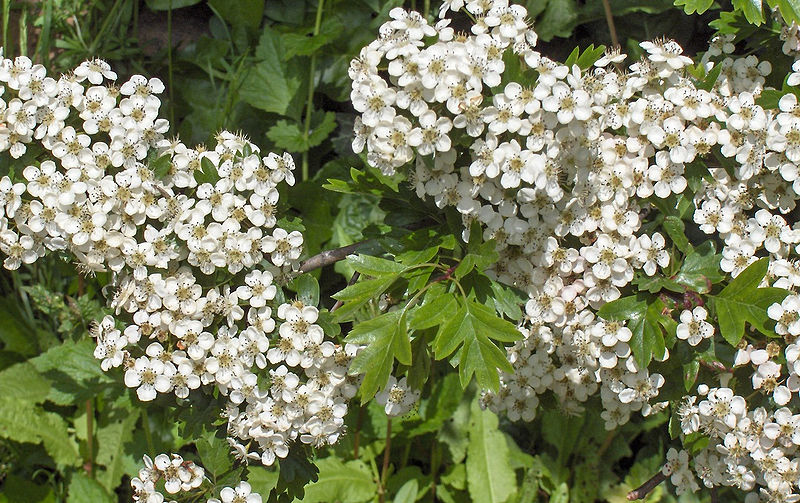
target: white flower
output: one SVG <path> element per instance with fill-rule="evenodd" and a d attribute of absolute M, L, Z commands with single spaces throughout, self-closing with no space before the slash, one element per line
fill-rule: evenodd
<path fill-rule="evenodd" d="M 713 337 L 714 331 L 714 327 L 709 323 L 705 321 L 708 314 L 704 307 L 698 306 L 691 311 L 687 310 L 681 311 L 680 318 L 681 323 L 677 325 L 676 335 L 679 339 L 686 340 L 691 346 L 695 346 L 704 339 Z"/>
<path fill-rule="evenodd" d="M 405 376 L 398 381 L 394 376 L 389 376 L 386 386 L 382 391 L 376 394 L 375 399 L 379 404 L 384 405 L 384 409 L 386 414 L 391 417 L 399 416 L 407 413 L 419 398 L 421 392 L 410 389 L 407 385 Z"/>

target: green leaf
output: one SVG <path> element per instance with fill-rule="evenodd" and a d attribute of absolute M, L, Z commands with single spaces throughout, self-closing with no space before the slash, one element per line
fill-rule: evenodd
<path fill-rule="evenodd" d="M 162 11 L 172 9 L 177 9 L 198 4 L 203 0 L 146 0 L 146 4 L 151 10 Z"/>
<path fill-rule="evenodd" d="M 241 98 L 249 104 L 259 109 L 282 115 L 289 115 L 299 121 L 299 107 L 293 107 L 292 101 L 300 89 L 304 78 L 301 63 L 295 60 L 285 62 L 280 59 L 280 55 L 285 53 L 280 34 L 269 27 L 264 27 L 256 52 L 258 62 L 252 67 L 243 81 L 239 91 Z"/>
<path fill-rule="evenodd" d="M 389 312 L 375 318 L 356 324 L 345 339 L 346 342 L 368 345 L 353 360 L 349 371 L 354 374 L 363 373 L 364 377 L 360 388 L 362 404 L 367 402 L 381 389 L 385 386 L 392 369 L 395 358 L 403 365 L 412 365 L 412 356 L 410 340 L 407 331 L 405 310 L 398 310 Z"/>
<path fill-rule="evenodd" d="M 76 472 L 72 476 L 69 486 L 66 503 L 102 503 L 106 502 L 110 503 L 114 501 L 109 493 L 103 487 L 99 482 L 80 472 Z"/>
<path fill-rule="evenodd" d="M 699 293 L 706 293 L 710 291 L 710 286 L 723 280 L 725 277 L 720 268 L 721 255 L 716 253 L 712 242 L 710 240 L 703 243 L 689 252 L 686 256 L 679 272 L 672 280 L 690 289 Z"/>
<path fill-rule="evenodd" d="M 709 295 L 716 314 L 722 336 L 731 346 L 736 346 L 744 335 L 745 322 L 750 324 L 754 328 L 768 337 L 777 337 L 773 330 L 774 322 L 767 315 L 767 308 L 774 303 L 779 303 L 790 293 L 786 290 L 771 287 L 756 288 L 767 273 L 769 258 L 765 257 L 755 262 L 742 272 L 717 295 Z"/>
<path fill-rule="evenodd" d="M 689 254 L 693 249 L 685 233 L 685 226 L 682 220 L 675 216 L 666 216 L 662 225 L 664 229 L 675 245 L 679 250 L 685 254 Z"/>
<path fill-rule="evenodd" d="M 598 316 L 610 320 L 627 320 L 627 327 L 633 332 L 629 345 L 638 365 L 646 368 L 654 355 L 660 357 L 664 354 L 665 343 L 660 324 L 668 324 L 660 313 L 660 309 L 664 306 L 659 300 L 649 303 L 642 294 L 621 298 L 606 304 L 598 310 Z"/>
<path fill-rule="evenodd" d="M 30 360 L 39 372 L 50 381 L 51 385 L 47 400 L 60 405 L 67 405 L 79 403 L 97 395 L 102 389 L 117 384 L 114 379 L 101 370 L 99 362 L 94 356 L 94 342 L 88 339 L 83 339 L 77 342 L 67 341 L 61 345 L 53 347 L 46 352 Z"/>
<path fill-rule="evenodd" d="M 47 397 L 50 390 L 50 382 L 39 374 L 36 368 L 30 362 L 21 362 L 3 370 L 0 374 L 0 396 L 19 399 L 35 403 L 39 403 Z"/>
<path fill-rule="evenodd" d="M 800 3 L 796 0 L 768 0 L 768 4 L 771 9 L 777 6 L 785 22 L 790 26 L 792 22 L 796 22 L 800 21 Z"/>
<path fill-rule="evenodd" d="M 317 306 L 319 302 L 320 289 L 319 284 L 316 278 L 310 274 L 302 274 L 291 281 L 288 286 L 298 294 L 298 298 L 306 305 Z"/>
<path fill-rule="evenodd" d="M 695 13 L 700 14 L 704 13 L 707 10 L 714 4 L 714 0 L 675 0 L 675 6 L 680 7 L 682 6 L 686 14 L 690 15 Z"/>
<path fill-rule="evenodd" d="M 281 119 L 267 131 L 266 135 L 278 148 L 294 152 L 303 152 L 307 150 L 307 142 L 304 136 L 304 132 L 300 130 L 300 126 L 295 120 L 289 121 Z"/>
<path fill-rule="evenodd" d="M 346 260 L 355 270 L 365 275 L 375 277 L 383 276 L 389 274 L 397 274 L 403 272 L 407 267 L 393 261 L 368 255 L 360 254 L 354 257 L 350 257 Z"/>
<path fill-rule="evenodd" d="M 762 0 L 732 0 L 732 2 L 734 9 L 742 11 L 745 17 L 749 23 L 759 26 L 764 22 L 764 19 L 762 5 Z"/>
<path fill-rule="evenodd" d="M 398 490 L 393 500 L 393 503 L 415 503 L 419 490 L 419 485 L 416 479 L 410 479 Z"/>
<path fill-rule="evenodd" d="M 283 59 L 288 60 L 298 55 L 303 56 L 308 56 L 314 54 L 322 47 L 326 45 L 338 37 L 342 32 L 344 27 L 340 21 L 335 17 L 327 17 L 322 23 L 319 31 L 317 35 L 313 35 L 313 28 L 303 28 L 297 31 L 283 34 L 283 42 L 286 49 Z"/>
<path fill-rule="evenodd" d="M 196 448 L 205 469 L 209 471 L 217 477 L 229 470 L 232 466 L 232 460 L 229 453 L 230 449 L 226 439 L 218 437 L 214 429 L 206 434 L 202 438 L 195 442 Z"/>
<path fill-rule="evenodd" d="M 554 37 L 566 37 L 570 36 L 578 17 L 578 7 L 575 0 L 548 0 L 546 8 L 541 17 L 535 25 L 540 39 L 545 42 L 549 41 Z"/>
<path fill-rule="evenodd" d="M 10 472 L 2 485 L 0 492 L 0 503 L 55 503 L 57 500 L 53 491 L 47 484 L 37 483 L 22 478 Z M 60 499 L 58 501 L 64 501 Z"/>
<path fill-rule="evenodd" d="M 98 470 L 96 478 L 108 491 L 113 491 L 119 484 L 125 472 L 125 463 L 130 455 L 124 447 L 133 439 L 134 428 L 139 418 L 139 409 L 134 407 L 126 398 L 126 414 L 120 420 L 99 426 L 97 430 L 97 454 L 95 460 L 97 464 L 106 468 Z"/>
<path fill-rule="evenodd" d="M 429 299 L 431 292 L 428 292 L 423 305 L 413 311 L 409 321 L 409 327 L 416 330 L 420 330 L 433 327 L 438 326 L 453 316 L 457 310 L 458 304 L 455 297 L 452 293 L 447 292 Z"/>
<path fill-rule="evenodd" d="M 267 468 L 262 466 L 252 465 L 248 466 L 247 481 L 251 484 L 253 492 L 259 493 L 264 500 L 268 500 L 270 492 L 275 489 L 278 483 L 280 472 L 279 466 L 277 464 L 271 468 Z"/>
<path fill-rule="evenodd" d="M 696 381 L 699 370 L 700 362 L 696 359 L 682 365 L 683 371 L 683 375 L 684 389 L 688 392 L 692 389 Z"/>
<path fill-rule="evenodd" d="M 225 20 L 234 26 L 243 26 L 250 29 L 256 29 L 261 25 L 264 9 L 265 0 L 208 0 L 209 6 Z"/>
<path fill-rule="evenodd" d="M 349 286 L 332 296 L 335 300 L 341 300 L 344 304 L 334 314 L 334 318 L 341 321 L 351 319 L 353 314 L 362 306 L 370 300 L 378 297 L 397 280 L 398 275 L 391 275 L 387 276 L 382 276 L 378 278 L 360 281 L 353 285 Z"/>
<path fill-rule="evenodd" d="M 333 501 L 339 501 L 351 503 L 359 503 L 371 500 L 377 492 L 377 487 L 368 466 L 360 460 L 345 462 L 335 457 L 329 457 L 315 461 L 319 471 L 318 480 L 305 487 L 304 503 L 325 503 Z"/>
<path fill-rule="evenodd" d="M 497 317 L 491 309 L 472 300 L 467 300 L 447 323 L 441 326 L 432 344 L 437 358 L 441 359 L 450 355 L 459 349 L 459 371 L 462 387 L 466 387 L 474 374 L 479 387 L 496 390 L 499 386 L 498 369 L 508 372 L 513 372 L 504 352 L 492 341 L 512 342 L 521 338 L 520 332 L 510 323 Z"/>
<path fill-rule="evenodd" d="M 306 147 L 309 148 L 318 146 L 335 130 L 337 125 L 336 120 L 336 113 L 329 111 L 326 112 L 314 110 L 312 114 L 312 120 Z"/>
<path fill-rule="evenodd" d="M 491 503 L 502 503 L 508 500 L 511 495 L 515 493 L 517 483 L 515 473 L 510 467 L 508 457 L 508 448 L 502 433 L 499 429 L 497 416 L 489 410 L 482 410 L 477 400 L 474 400 L 471 407 L 471 415 L 466 465 L 468 490 L 473 501 Z"/>
<path fill-rule="evenodd" d="M 67 430 L 68 426 L 66 422 L 59 414 L 47 411 L 30 403 L 6 397 L 0 397 L 0 437 L 24 443 L 43 444 L 45 449 L 57 464 L 69 466 L 74 466 L 80 463 L 80 458 L 76 442 L 70 436 Z"/>

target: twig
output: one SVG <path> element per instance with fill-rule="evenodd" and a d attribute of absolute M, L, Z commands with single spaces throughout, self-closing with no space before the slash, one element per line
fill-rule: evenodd
<path fill-rule="evenodd" d="M 391 426 L 392 422 L 390 417 L 387 421 L 386 439 L 382 469 L 378 487 L 378 495 L 379 503 L 385 503 L 385 486 L 388 473 L 391 445 Z"/>
<path fill-rule="evenodd" d="M 356 282 L 360 276 L 360 272 L 356 271 L 351 278 L 347 285 L 347 286 L 351 286 L 356 283 Z M 330 312 L 333 312 L 340 308 L 343 304 L 343 301 L 339 300 L 337 300 L 337 301 L 331 309 Z M 357 451 L 357 446 L 356 449 Z"/>
<path fill-rule="evenodd" d="M 94 460 L 93 421 L 94 412 L 93 399 L 91 398 L 85 401 L 87 436 L 87 446 L 88 458 L 85 465 L 85 469 L 89 478 L 94 478 Z"/>
<path fill-rule="evenodd" d="M 610 5 L 609 0 L 602 0 L 603 5 L 605 13 L 606 20 L 609 28 L 611 41 L 613 45 L 618 47 L 620 46 Z"/>
<path fill-rule="evenodd" d="M 667 478 L 660 470 L 657 474 L 636 489 L 627 494 L 627 500 L 631 501 L 643 499 L 657 486 Z"/>
<path fill-rule="evenodd" d="M 359 455 L 359 449 L 360 431 L 362 426 L 365 408 L 362 405 L 359 409 L 354 437 L 354 446 L 353 451 L 354 459 L 358 459 Z"/>
<path fill-rule="evenodd" d="M 365 240 L 350 245 L 335 249 L 324 251 L 306 260 L 300 267 L 300 272 L 308 272 L 337 262 L 342 260 L 369 241 Z"/>

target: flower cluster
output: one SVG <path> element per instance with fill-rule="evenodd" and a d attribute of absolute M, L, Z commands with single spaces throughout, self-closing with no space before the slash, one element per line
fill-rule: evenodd
<path fill-rule="evenodd" d="M 523 8 L 503 0 L 446 1 L 434 26 L 417 14 L 394 8 L 379 35 L 351 64 L 352 102 L 359 114 L 352 147 L 385 174 L 404 177 L 421 197 L 461 214 L 466 239 L 474 221 L 479 223 L 485 240 L 494 239 L 500 258 L 488 274 L 529 294 L 520 330 L 525 338 L 507 350 L 515 372 L 503 375 L 499 392 L 484 392 L 483 404 L 516 420 L 532 420 L 542 393 L 552 392 L 567 412 L 581 412 L 586 401 L 599 394 L 607 429 L 627 423 L 633 411 L 648 415 L 668 406 L 657 398 L 666 378 L 637 364 L 631 349 L 632 329 L 624 322 L 598 318 L 597 309 L 671 264 L 668 243 L 649 216 L 652 207 L 674 209 L 683 198 L 695 210 L 689 215 L 701 231 L 722 242 L 720 269 L 734 278 L 761 256 L 771 258 L 766 285 L 796 291 L 800 283 L 800 225 L 788 217 L 800 195 L 800 106 L 794 93 L 785 94 L 774 109 L 758 104 L 772 65 L 753 56 L 735 57 L 732 36 L 716 35 L 697 67 L 675 41 L 662 39 L 640 44 L 646 54 L 621 72 L 626 56 L 612 49 L 590 66 L 563 65 L 535 50 L 537 38 Z M 736 465 L 720 463 L 713 475 L 703 470 L 718 460 L 714 444 L 693 460 L 696 471 L 712 485 L 734 483 L 747 491 L 760 484 L 768 501 L 777 493 L 789 498 L 798 484 L 793 446 L 780 463 L 785 482 L 775 483 L 777 461 L 770 453 L 780 442 L 773 438 L 738 453 Z M 752 384 L 757 396 L 780 406 L 788 404 L 800 389 L 789 354 L 796 359 L 794 344 L 785 347 L 788 374 L 774 357 L 782 352 L 776 341 L 769 357 L 755 356 Z M 718 333 L 699 292 L 690 292 L 689 301 L 663 313 L 678 343 L 694 347 Z M 732 429 L 747 415 L 745 403 L 721 388 L 705 397 L 697 422 Z M 768 310 L 788 344 L 800 333 L 797 295 Z M 451 13 L 471 19 L 470 33 L 454 31 L 447 16 Z M 691 475 L 678 468 L 689 460 L 670 469 L 671 476 L 693 490 Z M 798 33 L 795 25 L 784 34 L 787 54 Z M 782 409 L 757 412 L 765 420 L 790 414 Z M 800 85 L 800 62 L 796 62 L 787 84 Z M 671 351 L 657 348 L 653 359 L 665 362 Z"/>
<path fill-rule="evenodd" d="M 206 480 L 203 468 L 191 461 L 185 460 L 178 454 L 160 454 L 153 460 L 146 455 L 143 457 L 144 467 L 139 470 L 138 477 L 134 477 L 131 481 L 134 501 L 145 503 L 164 503 L 164 494 L 155 487 L 163 481 L 163 489 L 170 495 L 182 492 L 195 492 Z M 220 498 L 208 498 L 205 503 L 262 503 L 261 495 L 252 491 L 250 484 L 242 480 L 235 488 L 225 487 L 220 491 Z"/>
<path fill-rule="evenodd" d="M 26 57 L 0 61 L 0 149 L 29 164 L 15 177 L 0 178 L 0 245 L 6 269 L 16 269 L 52 252 L 74 257 L 81 272 L 110 271 L 115 292 L 109 306 L 115 311 L 90 329 L 97 342 L 95 354 L 104 370 L 122 366 L 125 385 L 135 389 L 140 401 L 154 400 L 158 394 L 173 394 L 181 400 L 202 386 L 214 386 L 229 399 L 226 409 L 231 448 L 238 457 L 269 465 L 286 454 L 293 440 L 322 445 L 338 440 L 349 398 L 355 395 L 357 380 L 347 376 L 349 362 L 359 348 L 343 348 L 325 339 L 317 308 L 289 298 L 281 286 L 296 275 L 304 239 L 300 231 L 281 228 L 277 208 L 280 184 L 295 184 L 291 155 L 263 154 L 243 137 L 227 132 L 218 133 L 214 147 L 192 147 L 163 138 L 169 124 L 158 116 L 163 83 L 137 75 L 117 87 L 115 74 L 103 60 L 88 61 L 56 81 Z"/>

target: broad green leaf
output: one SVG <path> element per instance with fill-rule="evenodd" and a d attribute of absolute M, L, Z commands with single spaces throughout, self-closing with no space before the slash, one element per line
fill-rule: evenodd
<path fill-rule="evenodd" d="M 763 334 L 768 336 L 777 337 L 773 330 L 774 322 L 767 315 L 767 308 L 774 303 L 782 301 L 789 293 L 785 290 L 771 287 L 763 288 L 757 288 L 767 271 L 769 258 L 764 258 L 755 262 L 742 272 L 717 295 L 709 295 L 719 323 L 721 336 L 732 346 L 736 346 L 744 335 L 745 322 Z"/>
<path fill-rule="evenodd" d="M 62 499 L 57 500 L 53 490 L 48 485 L 27 480 L 18 476 L 13 473 L 9 473 L 0 488 L 0 503 L 56 503 Z"/>
<path fill-rule="evenodd" d="M 782 17 L 787 24 L 787 25 L 791 25 L 791 23 L 800 21 L 800 2 L 797 0 L 768 0 L 768 4 L 770 8 L 778 7 Z"/>
<path fill-rule="evenodd" d="M 126 399 L 127 407 L 127 414 L 119 420 L 98 427 L 96 435 L 97 441 L 97 454 L 95 460 L 97 464 L 106 467 L 97 473 L 96 478 L 107 490 L 112 491 L 119 485 L 122 477 L 125 473 L 125 466 L 126 458 L 130 455 L 124 447 L 132 440 L 135 426 L 139 417 L 139 409 L 135 408 Z"/>
<path fill-rule="evenodd" d="M 325 503 L 333 501 L 339 501 L 351 503 L 359 503 L 372 500 L 377 492 L 377 488 L 371 472 L 367 465 L 359 460 L 345 462 L 335 457 L 329 457 L 315 461 L 319 471 L 318 480 L 305 487 L 304 503 Z"/>
<path fill-rule="evenodd" d="M 110 503 L 114 501 L 111 496 L 98 481 L 90 478 L 86 474 L 79 472 L 75 472 L 72 476 L 69 486 L 66 503 Z"/>
<path fill-rule="evenodd" d="M 307 305 L 315 306 L 319 304 L 319 284 L 316 278 L 310 274 L 302 274 L 291 281 L 289 287 L 297 293 L 299 299 Z"/>
<path fill-rule="evenodd" d="M 690 15 L 695 13 L 700 14 L 704 13 L 707 10 L 714 4 L 714 0 L 675 0 L 675 6 L 680 7 L 682 6 L 686 14 Z"/>
<path fill-rule="evenodd" d="M 732 2 L 734 9 L 742 11 L 745 17 L 749 23 L 759 26 L 764 22 L 764 19 L 762 5 L 762 0 L 732 0 Z"/>
<path fill-rule="evenodd" d="M 688 392 L 692 389 L 696 381 L 700 366 L 699 361 L 695 359 L 682 365 L 683 373 L 684 388 Z"/>
<path fill-rule="evenodd" d="M 386 313 L 378 317 L 356 324 L 345 339 L 346 342 L 368 345 L 353 360 L 349 372 L 365 374 L 360 388 L 362 404 L 367 402 L 381 389 L 385 386 L 391 371 L 395 358 L 403 365 L 412 365 L 412 356 L 410 340 L 408 335 L 405 311 L 399 310 Z"/>
<path fill-rule="evenodd" d="M 438 430 L 444 423 L 450 419 L 458 407 L 464 394 L 457 376 L 453 373 L 449 373 L 435 381 L 429 397 L 423 399 L 419 408 L 419 414 L 423 418 L 423 422 L 409 431 L 408 436 L 414 436 Z"/>
<path fill-rule="evenodd" d="M 335 17 L 329 17 L 323 20 L 318 34 L 314 36 L 312 28 L 303 28 L 299 30 L 283 34 L 283 42 L 286 49 L 283 59 L 288 60 L 298 55 L 303 56 L 308 56 L 313 54 L 339 36 L 344 28 L 340 21 Z"/>
<path fill-rule="evenodd" d="M 479 387 L 490 389 L 497 389 L 499 385 L 498 369 L 508 372 L 513 371 L 505 356 L 505 352 L 492 341 L 512 342 L 522 337 L 519 331 L 510 323 L 497 317 L 494 312 L 485 306 L 472 300 L 467 300 L 447 323 L 441 326 L 434 340 L 433 347 L 437 358 L 442 359 L 459 350 L 459 372 L 462 386 L 466 387 L 474 374 Z"/>
<path fill-rule="evenodd" d="M 675 216 L 670 215 L 665 218 L 663 223 L 663 227 L 677 248 L 685 254 L 689 254 L 693 249 L 686 236 L 685 231 L 685 226 L 682 220 Z"/>
<path fill-rule="evenodd" d="M 413 329 L 418 330 L 439 326 L 454 315 L 457 309 L 458 304 L 454 295 L 448 292 L 437 296 L 430 300 L 428 298 L 432 292 L 426 292 L 426 296 L 425 303 L 413 311 L 409 321 L 409 327 Z"/>
<path fill-rule="evenodd" d="M 277 485 L 279 478 L 280 470 L 277 464 L 270 468 L 251 464 L 248 468 L 247 481 L 251 484 L 253 492 L 258 492 L 264 500 L 268 500 L 269 494 Z"/>
<path fill-rule="evenodd" d="M 578 17 L 578 7 L 575 0 L 549 0 L 545 9 L 542 15 L 535 25 L 540 39 L 546 42 L 551 40 L 554 37 L 568 37 L 571 33 Z"/>
<path fill-rule="evenodd" d="M 221 438 L 216 435 L 216 431 L 212 430 L 205 435 L 195 443 L 199 455 L 204 468 L 209 471 L 217 477 L 229 470 L 232 466 L 232 459 L 230 455 L 230 446 L 225 438 Z"/>
<path fill-rule="evenodd" d="M 419 490 L 419 485 L 416 479 L 410 479 L 398 490 L 393 500 L 393 503 L 415 503 Z"/>
<path fill-rule="evenodd" d="M 719 265 L 722 255 L 716 254 L 711 241 L 706 241 L 689 252 L 686 256 L 679 272 L 672 280 L 694 291 L 701 293 L 706 293 L 710 291 L 710 284 L 714 284 L 723 280 L 724 276 Z"/>
<path fill-rule="evenodd" d="M 304 132 L 300 130 L 300 125 L 294 120 L 289 121 L 282 119 L 276 122 L 267 132 L 266 135 L 278 148 L 294 152 L 303 152 L 308 150 L 306 140 L 304 136 Z"/>
<path fill-rule="evenodd" d="M 265 0 L 208 0 L 208 5 L 225 20 L 234 26 L 243 26 L 250 29 L 256 29 L 261 25 L 264 9 Z"/>
<path fill-rule="evenodd" d="M 660 312 L 662 305 L 658 300 L 650 304 L 640 295 L 621 298 L 606 304 L 598 310 L 598 316 L 605 319 L 616 320 L 627 320 L 627 327 L 633 332 L 629 345 L 638 365 L 643 368 L 648 365 L 653 356 L 661 357 L 664 353 L 665 343 L 660 324 L 667 324 Z"/>
<path fill-rule="evenodd" d="M 99 361 L 93 357 L 94 347 L 94 342 L 88 339 L 83 339 L 77 342 L 67 341 L 30 360 L 39 372 L 51 382 L 51 386 L 47 399 L 59 405 L 66 405 L 79 403 L 97 395 L 101 390 L 109 386 L 118 385 L 114 379 L 101 370 Z"/>
<path fill-rule="evenodd" d="M 239 93 L 242 99 L 256 108 L 281 115 L 289 115 L 299 121 L 299 109 L 295 110 L 292 106 L 293 99 L 300 89 L 305 75 L 301 73 L 302 65 L 295 60 L 286 62 L 281 60 L 280 56 L 284 51 L 280 33 L 266 26 L 263 30 L 256 52 L 257 63 L 253 65 L 242 83 Z"/>
<path fill-rule="evenodd" d="M 185 7 L 194 5 L 199 3 L 203 0 L 146 0 L 146 4 L 151 10 L 160 11 L 172 9 L 177 9 Z"/>
<path fill-rule="evenodd" d="M 642 315 L 646 310 L 647 301 L 641 300 L 637 295 L 620 298 L 611 302 L 605 304 L 597 311 L 597 315 L 602 318 L 609 320 L 622 320 L 631 319 Z"/>
<path fill-rule="evenodd" d="M 312 120 L 306 147 L 309 148 L 315 147 L 319 145 L 335 130 L 337 125 L 336 120 L 336 113 L 329 111 L 325 112 L 316 110 L 312 114 Z"/>
<path fill-rule="evenodd" d="M 68 424 L 59 414 L 47 411 L 30 403 L 6 397 L 0 397 L 0 437 L 10 439 L 22 443 L 43 444 L 45 449 L 58 465 L 74 466 L 80 463 L 80 457 L 77 444 L 68 432 Z"/>
<path fill-rule="evenodd" d="M 38 403 L 44 400 L 48 395 L 51 386 L 49 381 L 39 374 L 36 368 L 30 363 L 26 361 L 14 365 L 0 372 L 0 396 L 11 398 L 16 398 L 34 403 Z"/>
<path fill-rule="evenodd" d="M 403 265 L 390 260 L 363 254 L 356 255 L 358 256 L 348 258 L 348 263 L 357 271 L 364 275 L 376 277 L 383 276 L 389 274 L 395 274 L 400 273 L 407 268 Z"/>
<path fill-rule="evenodd" d="M 482 410 L 477 400 L 474 400 L 471 407 L 471 415 L 466 465 L 468 490 L 473 501 L 491 503 L 502 503 L 508 500 L 510 496 L 516 492 L 517 483 L 515 474 L 509 465 L 508 450 L 503 434 L 499 429 L 497 416 L 489 410 Z"/>
<path fill-rule="evenodd" d="M 370 300 L 378 297 L 397 280 L 397 275 L 390 275 L 358 282 L 356 283 L 331 296 L 337 300 L 341 300 L 344 304 L 334 313 L 334 318 L 341 321 L 351 319 L 353 314 L 362 306 Z"/>

